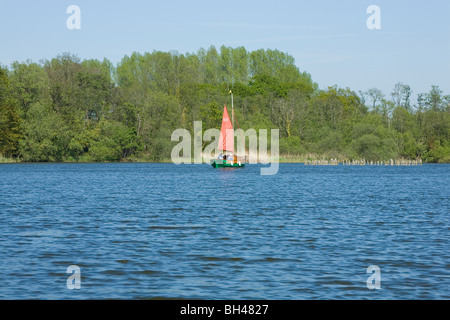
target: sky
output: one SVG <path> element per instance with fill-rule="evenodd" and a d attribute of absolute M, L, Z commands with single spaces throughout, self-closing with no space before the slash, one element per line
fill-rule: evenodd
<path fill-rule="evenodd" d="M 432 85 L 438 85 L 446 94 L 450 94 L 450 0 L 419 1 L 415 0 L 344 0 L 340 1 L 324 0 L 315 1 L 259 0 L 197 1 L 177 0 L 155 1 L 56 0 L 22 1 L 0 0 L 0 65 L 8 67 L 14 62 L 49 60 L 64 52 L 69 52 L 83 59 L 107 59 L 117 65 L 123 57 L 134 52 L 175 51 L 182 53 L 195 53 L 201 48 L 208 48 L 213 44 L 218 50 L 222 45 L 234 47 L 244 46 L 248 51 L 260 49 L 277 49 L 293 56 L 300 71 L 310 73 L 312 78 L 322 89 L 335 85 L 344 88 L 348 87 L 356 92 L 376 88 L 381 89 L 388 98 L 396 83 L 401 82 L 410 86 L 414 95 L 429 91 Z M 70 30 L 65 23 L 70 15 L 66 10 L 71 4 L 80 7 L 80 29 Z M 380 29 L 368 29 L 366 22 L 372 14 L 366 11 L 371 4 L 380 7 Z"/>

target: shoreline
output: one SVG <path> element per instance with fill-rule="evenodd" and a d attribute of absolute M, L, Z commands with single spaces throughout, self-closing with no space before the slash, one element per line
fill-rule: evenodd
<path fill-rule="evenodd" d="M 278 157 L 277 161 L 272 161 L 270 156 L 258 159 L 258 164 L 265 164 L 277 162 L 280 163 L 290 163 L 310 165 L 387 165 L 402 165 L 406 166 L 410 165 L 435 164 L 450 164 L 450 162 L 432 162 L 424 161 L 421 159 L 408 159 L 402 158 L 378 160 L 367 160 L 363 158 L 353 159 L 346 157 L 339 158 L 313 154 L 309 153 L 303 155 L 283 154 Z M 105 163 L 173 163 L 175 162 L 171 159 L 152 160 L 145 157 L 132 157 L 123 159 L 116 161 L 96 161 L 85 159 L 80 160 L 70 159 L 59 161 L 40 161 L 36 162 L 32 161 L 23 161 L 19 158 L 8 158 L 0 155 L 0 164 L 23 163 Z M 209 164 L 213 157 L 208 160 L 208 157 L 203 157 L 203 164 Z M 251 164 L 247 155 L 245 164 Z M 194 158 L 192 157 L 189 163 L 194 164 Z"/>
<path fill-rule="evenodd" d="M 419 166 L 423 164 L 450 164 L 450 162 L 428 162 L 424 161 L 399 159 L 388 161 L 375 161 L 353 160 L 328 160 L 320 159 L 301 161 L 303 160 L 280 159 L 277 163 L 284 164 L 302 164 L 310 166 L 334 166 L 338 165 L 351 166 Z M 102 162 L 96 161 L 54 161 L 28 162 L 15 159 L 6 161 L 2 160 L 0 164 L 51 164 L 90 164 L 88 163 L 96 164 L 119 163 L 143 163 L 166 164 L 172 164 L 175 163 L 171 160 L 152 161 L 140 159 L 135 161 L 124 160 L 118 161 L 106 161 Z M 265 163 L 258 162 L 257 164 L 266 164 L 273 163 L 269 161 Z M 209 161 L 203 161 L 202 164 L 209 164 Z M 192 162 L 187 164 L 194 164 L 194 161 L 190 161 Z M 246 162 L 246 164 L 252 164 L 247 162 Z"/>

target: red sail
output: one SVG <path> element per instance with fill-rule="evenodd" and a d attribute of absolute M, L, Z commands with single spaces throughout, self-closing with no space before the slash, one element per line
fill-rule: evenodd
<path fill-rule="evenodd" d="M 234 152 L 234 133 L 231 118 L 230 118 L 225 104 L 224 109 L 224 110 L 221 129 L 219 141 L 219 148 L 217 149 L 224 151 L 229 151 Z"/>

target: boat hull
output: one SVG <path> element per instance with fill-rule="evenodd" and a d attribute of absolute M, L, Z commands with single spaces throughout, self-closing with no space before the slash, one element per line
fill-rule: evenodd
<path fill-rule="evenodd" d="M 227 161 L 216 159 L 211 161 L 211 164 L 213 168 L 243 168 L 245 167 L 245 163 L 239 163 L 241 162 L 233 163 Z"/>

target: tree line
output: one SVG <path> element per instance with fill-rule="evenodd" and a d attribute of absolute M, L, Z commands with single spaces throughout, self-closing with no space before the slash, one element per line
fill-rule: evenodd
<path fill-rule="evenodd" d="M 362 93 L 336 86 L 320 89 L 308 73 L 300 71 L 291 55 L 277 50 L 258 50 L 249 52 L 243 47 L 234 48 L 223 46 L 218 50 L 212 46 L 194 53 L 163 52 L 137 53 L 125 57 L 115 66 L 108 60 L 82 60 L 67 52 L 52 59 L 39 62 L 14 62 L 8 67 L 0 67 L 0 156 L 28 162 L 71 161 L 161 161 L 169 159 L 172 148 L 171 132 L 179 127 L 193 131 L 193 121 L 203 121 L 203 129 L 220 128 L 224 103 L 230 103 L 229 89 L 233 91 L 236 115 L 241 129 L 280 129 L 280 153 L 291 155 L 312 154 L 319 158 L 364 159 L 371 161 L 405 158 L 418 159 L 428 162 L 450 162 L 450 96 L 444 94 L 438 86 L 432 86 L 429 92 L 417 94 L 417 101 L 412 101 L 412 90 L 407 84 L 397 83 L 392 92 L 386 95 L 376 87 Z"/>

